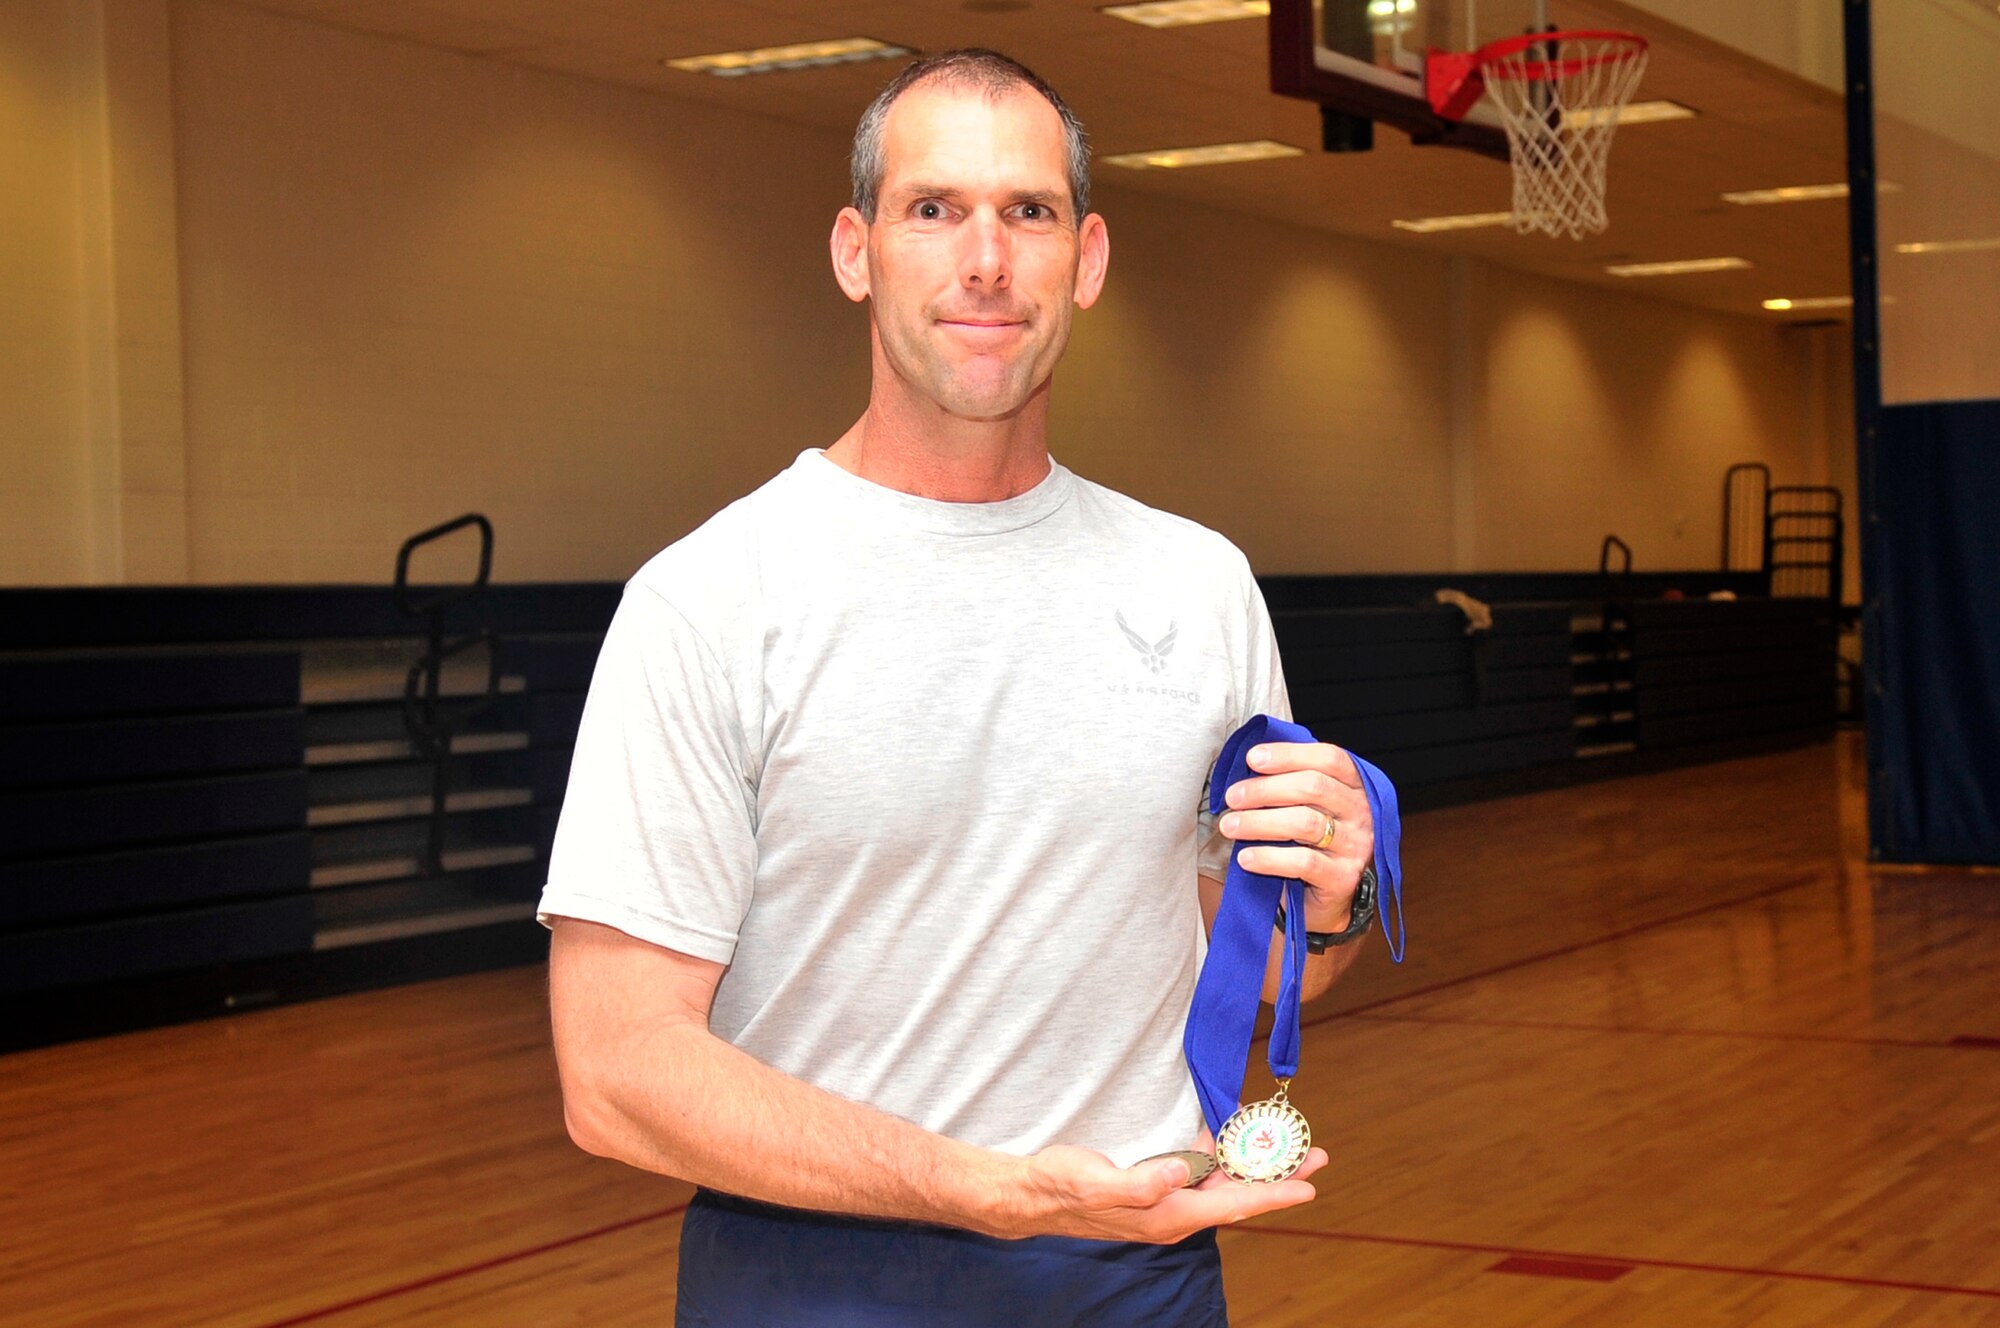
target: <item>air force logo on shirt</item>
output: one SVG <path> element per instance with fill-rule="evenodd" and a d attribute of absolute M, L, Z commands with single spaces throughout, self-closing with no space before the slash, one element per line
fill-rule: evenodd
<path fill-rule="evenodd" d="M 1178 633 L 1177 624 L 1171 620 L 1164 635 L 1156 642 L 1150 643 L 1129 625 L 1121 611 L 1114 614 L 1117 625 L 1133 648 L 1138 651 L 1147 669 L 1156 674 L 1162 674 L 1167 666 L 1167 658 L 1171 653 Z"/>
<path fill-rule="evenodd" d="M 1170 620 L 1163 634 L 1156 639 L 1151 639 L 1133 628 L 1121 610 L 1114 613 L 1115 625 L 1134 653 L 1134 661 L 1155 676 L 1165 677 L 1170 667 L 1170 661 L 1178 635 L 1177 621 Z M 1163 697 L 1190 703 L 1199 703 L 1199 693 L 1192 689 L 1128 681 L 1112 680 L 1108 690 L 1121 695 L 1147 695 Z"/>

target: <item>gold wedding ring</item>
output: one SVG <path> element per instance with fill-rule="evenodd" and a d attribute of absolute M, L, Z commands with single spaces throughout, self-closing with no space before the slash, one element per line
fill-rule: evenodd
<path fill-rule="evenodd" d="M 1331 816 L 1327 814 L 1324 833 L 1320 839 L 1313 847 L 1317 850 L 1323 851 L 1329 848 L 1335 841 L 1337 834 L 1337 821 Z"/>

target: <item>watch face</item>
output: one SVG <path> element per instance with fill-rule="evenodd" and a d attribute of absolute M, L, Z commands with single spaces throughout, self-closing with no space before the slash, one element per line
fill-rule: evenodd
<path fill-rule="evenodd" d="M 1348 926 L 1339 936 L 1339 940 L 1349 940 L 1364 933 L 1373 921 L 1376 911 L 1376 880 L 1372 867 L 1363 871 L 1352 901 Z"/>

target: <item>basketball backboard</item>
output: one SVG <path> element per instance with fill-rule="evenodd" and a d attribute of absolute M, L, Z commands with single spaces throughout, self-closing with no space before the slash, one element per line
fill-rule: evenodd
<path fill-rule="evenodd" d="M 1548 0 L 1271 0 L 1270 27 L 1273 91 L 1319 103 L 1323 107 L 1324 147 L 1329 151 L 1359 151 L 1372 146 L 1372 125 L 1377 122 L 1403 131 L 1415 142 L 1458 147 L 1503 159 L 1509 154 L 1500 118 L 1487 105 L 1474 106 L 1461 122 L 1439 116 L 1425 99 L 1424 57 L 1427 50 L 1470 51 L 1486 43 L 1546 27 Z"/>

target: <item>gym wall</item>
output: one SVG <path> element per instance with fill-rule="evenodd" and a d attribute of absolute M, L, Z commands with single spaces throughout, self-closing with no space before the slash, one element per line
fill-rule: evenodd
<path fill-rule="evenodd" d="M 173 172 L 174 150 L 165 0 L 110 5 L 53 0 L 46 3 L 0 4 L 0 585 L 181 581 L 186 578 L 180 324 Z"/>
<path fill-rule="evenodd" d="M 0 584 L 384 581 L 403 535 L 469 508 L 496 520 L 499 580 L 612 579 L 852 420 L 866 400 L 866 315 L 842 299 L 826 268 L 826 230 L 845 193 L 845 136 L 198 0 L 63 0 L 0 12 L 0 167 L 29 183 L 0 206 L 0 458 Z M 1120 187 L 1107 168 L 1098 183 L 1114 241 L 1111 289 L 1078 326 L 1056 393 L 1053 448 L 1078 471 L 1226 531 L 1265 573 L 1586 567 L 1609 530 L 1632 543 L 1642 567 L 1713 565 L 1722 468 L 1733 461 L 1767 460 L 1781 479 L 1816 479 L 1843 445 L 1823 332 L 1808 333 L 1169 201 Z"/>

